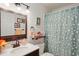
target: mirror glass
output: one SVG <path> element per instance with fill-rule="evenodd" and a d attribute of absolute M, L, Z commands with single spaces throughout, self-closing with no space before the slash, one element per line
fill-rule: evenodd
<path fill-rule="evenodd" d="M 1 36 L 15 35 L 27 34 L 26 33 L 26 29 L 27 31 L 26 26 L 26 20 L 27 20 L 25 15 L 22 15 L 14 12 L 3 10 L 1 8 L 0 12 L 0 16 L 1 24 Z"/>

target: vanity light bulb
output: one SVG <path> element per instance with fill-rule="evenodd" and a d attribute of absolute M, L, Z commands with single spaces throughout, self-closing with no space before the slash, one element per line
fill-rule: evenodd
<path fill-rule="evenodd" d="M 5 3 L 6 6 L 10 6 L 10 4 L 9 3 Z"/>
<path fill-rule="evenodd" d="M 28 13 L 30 13 L 30 11 L 28 10 L 25 11 Z"/>
<path fill-rule="evenodd" d="M 17 10 L 21 10 L 21 7 L 17 7 Z"/>

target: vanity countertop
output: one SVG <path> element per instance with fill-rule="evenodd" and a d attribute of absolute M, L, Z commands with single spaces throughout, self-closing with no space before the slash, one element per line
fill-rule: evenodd
<path fill-rule="evenodd" d="M 10 48 L 6 49 L 6 51 L 0 55 L 1 56 L 21 56 L 26 55 L 40 48 L 36 45 L 30 44 L 32 43 L 26 43 L 28 44 L 18 47 L 14 48 Z"/>

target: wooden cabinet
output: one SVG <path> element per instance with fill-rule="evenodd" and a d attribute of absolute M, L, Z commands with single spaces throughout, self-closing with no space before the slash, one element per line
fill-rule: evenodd
<path fill-rule="evenodd" d="M 36 50 L 26 55 L 23 56 L 39 56 L 39 49 Z"/>

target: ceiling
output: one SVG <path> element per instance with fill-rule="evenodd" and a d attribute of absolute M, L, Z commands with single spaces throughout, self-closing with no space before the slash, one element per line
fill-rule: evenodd
<path fill-rule="evenodd" d="M 53 10 L 64 7 L 65 6 L 67 6 L 72 4 L 74 3 L 41 3 L 39 4 L 48 10 Z"/>
<path fill-rule="evenodd" d="M 45 8 L 46 11 L 50 11 L 53 10 L 67 6 L 71 5 L 72 4 L 74 3 L 31 3 L 26 5 L 32 5 L 30 6 L 34 5 L 38 6 L 38 5 L 44 8 Z"/>

